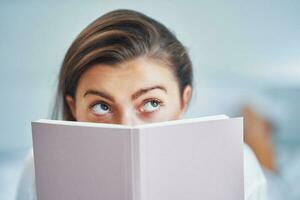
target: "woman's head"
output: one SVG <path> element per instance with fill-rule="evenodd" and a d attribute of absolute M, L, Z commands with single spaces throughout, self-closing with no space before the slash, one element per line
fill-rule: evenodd
<path fill-rule="evenodd" d="M 165 26 L 143 14 L 130 10 L 117 10 L 108 13 L 95 20 L 82 31 L 69 48 L 63 62 L 59 76 L 58 99 L 62 101 L 63 119 L 70 120 L 128 124 L 137 124 L 178 119 L 186 109 L 192 93 L 192 65 L 185 48 Z"/>

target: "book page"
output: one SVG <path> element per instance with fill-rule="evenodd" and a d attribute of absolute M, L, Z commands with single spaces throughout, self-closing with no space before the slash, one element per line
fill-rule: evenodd
<path fill-rule="evenodd" d="M 33 141 L 36 177 L 36 182 L 38 199 L 47 200 L 85 199 L 92 200 L 97 200 L 101 199 L 110 200 L 130 200 L 132 195 L 131 180 L 131 164 L 130 129 L 104 128 L 66 125 L 51 123 L 52 124 L 32 122 L 33 136 Z"/>
<path fill-rule="evenodd" d="M 243 175 L 243 141 L 242 118 L 236 118 L 232 119 L 228 119 L 198 122 L 168 126 L 153 127 L 140 129 L 140 152 L 141 186 L 141 200 L 164 200 L 168 199 L 177 200 L 193 200 L 197 199 L 214 200 L 242 200 L 244 196 Z"/>

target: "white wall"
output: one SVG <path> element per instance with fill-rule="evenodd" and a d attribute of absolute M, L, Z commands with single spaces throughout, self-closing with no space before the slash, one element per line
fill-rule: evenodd
<path fill-rule="evenodd" d="M 224 107 L 235 95 L 228 96 L 223 88 L 214 88 L 207 84 L 214 82 L 219 82 L 230 85 L 240 86 L 238 91 L 243 93 L 243 87 L 253 88 L 270 87 L 277 85 L 300 86 L 300 12 L 300 1 L 263 1 L 259 0 L 243 1 L 199 1 L 164 1 L 159 0 L 151 1 L 125 1 L 117 0 L 105 1 L 95 0 L 88 3 L 81 3 L 73 1 L 66 3 L 51 1 L 43 3 L 36 1 L 6 1 L 0 3 L 0 93 L 1 97 L 0 108 L 1 112 L 0 119 L 0 152 L 28 148 L 31 144 L 30 121 L 39 118 L 48 117 L 49 107 L 53 98 L 57 74 L 65 52 L 76 35 L 90 22 L 106 12 L 118 8 L 129 8 L 139 10 L 160 21 L 167 25 L 189 49 L 194 64 L 197 89 L 197 94 L 193 104 L 194 108 L 190 110 L 187 116 L 203 115 L 226 111 Z M 225 97 L 221 99 L 223 90 Z"/>

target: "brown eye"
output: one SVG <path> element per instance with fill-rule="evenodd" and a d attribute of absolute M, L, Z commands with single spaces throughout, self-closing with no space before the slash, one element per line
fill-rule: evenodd
<path fill-rule="evenodd" d="M 158 100 L 152 99 L 154 100 L 147 101 L 147 102 L 143 104 L 142 110 L 145 112 L 152 112 L 156 110 L 161 106 L 161 102 Z"/>

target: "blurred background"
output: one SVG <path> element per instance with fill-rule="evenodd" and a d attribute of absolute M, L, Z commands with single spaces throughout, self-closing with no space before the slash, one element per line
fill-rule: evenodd
<path fill-rule="evenodd" d="M 145 1 L 98 0 L 81 2 L 77 1 L 42 1 L 0 1 L 0 92 L 1 98 L 0 109 L 2 113 L 0 119 L 0 200 L 15 200 L 18 182 L 26 155 L 31 147 L 31 120 L 50 117 L 60 64 L 70 44 L 84 27 L 104 13 L 119 8 L 136 9 L 158 20 L 170 28 L 187 48 L 193 61 L 195 76 L 195 93 L 186 116 L 187 118 L 225 113 L 231 117 L 238 116 L 245 116 L 245 140 L 252 148 L 264 168 L 269 185 L 270 199 L 300 199 L 300 72 L 300 1 L 259 0 L 243 1 L 214 0 L 174 1 L 164 1 L 159 0 Z"/>

